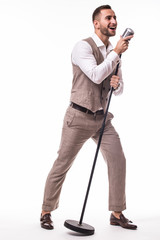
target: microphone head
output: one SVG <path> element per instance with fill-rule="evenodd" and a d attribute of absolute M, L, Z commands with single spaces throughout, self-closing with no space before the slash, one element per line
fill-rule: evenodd
<path fill-rule="evenodd" d="M 130 28 L 126 28 L 126 29 L 122 35 L 123 38 L 128 37 L 126 36 L 134 35 L 134 31 Z"/>

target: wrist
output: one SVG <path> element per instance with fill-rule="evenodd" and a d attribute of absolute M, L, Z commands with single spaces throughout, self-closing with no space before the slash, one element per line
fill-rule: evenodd
<path fill-rule="evenodd" d="M 118 83 L 118 86 L 113 90 L 118 90 L 120 86 L 120 83 Z"/>
<path fill-rule="evenodd" d="M 121 53 L 121 51 L 119 49 L 115 48 L 112 50 L 117 53 L 119 56 Z"/>

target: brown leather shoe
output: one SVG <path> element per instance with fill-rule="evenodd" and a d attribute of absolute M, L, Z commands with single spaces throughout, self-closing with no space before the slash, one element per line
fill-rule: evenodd
<path fill-rule="evenodd" d="M 133 224 L 132 223 L 131 225 L 132 221 L 130 221 L 126 218 L 125 217 L 121 212 L 120 217 L 120 219 L 116 218 L 112 213 L 110 219 L 110 224 L 113 225 L 120 226 L 127 229 L 136 230 L 137 228 L 137 226 Z"/>
<path fill-rule="evenodd" d="M 51 230 L 54 229 L 53 223 L 51 219 L 51 214 L 50 213 L 46 214 L 42 216 L 42 213 L 40 219 L 41 223 L 41 227 L 47 229 L 47 230 Z"/>

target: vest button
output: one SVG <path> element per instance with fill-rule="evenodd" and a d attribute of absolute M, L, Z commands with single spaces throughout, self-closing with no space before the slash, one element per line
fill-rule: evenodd
<path fill-rule="evenodd" d="M 103 90 L 105 90 L 105 87 L 103 87 Z"/>

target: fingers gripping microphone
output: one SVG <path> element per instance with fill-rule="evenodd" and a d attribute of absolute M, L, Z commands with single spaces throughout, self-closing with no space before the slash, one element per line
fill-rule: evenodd
<path fill-rule="evenodd" d="M 128 36 L 134 35 L 134 31 L 130 28 L 126 28 L 126 29 L 123 34 L 122 37 L 124 38 Z"/>
<path fill-rule="evenodd" d="M 113 88 L 112 86 L 109 97 L 106 110 L 104 116 L 104 118 L 100 132 L 99 138 L 95 155 L 91 172 L 88 185 L 86 194 L 82 210 L 81 216 L 79 221 L 71 220 L 67 220 L 64 222 L 64 226 L 69 229 L 76 232 L 80 233 L 84 235 L 90 235 L 94 234 L 95 230 L 94 227 L 83 222 L 83 219 L 86 206 L 89 193 L 92 180 L 96 163 L 100 146 L 104 130 L 107 116 L 109 107 L 112 94 L 113 90 Z M 122 36 L 123 38 L 134 34 L 133 30 L 129 28 L 127 28 L 123 34 Z M 116 70 L 117 72 L 118 70 L 118 64 Z"/>

